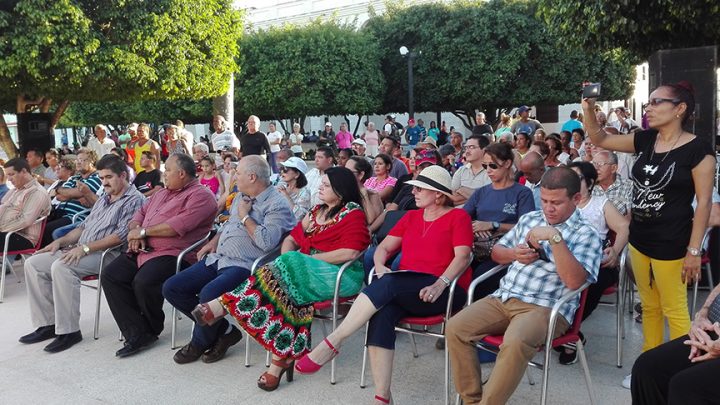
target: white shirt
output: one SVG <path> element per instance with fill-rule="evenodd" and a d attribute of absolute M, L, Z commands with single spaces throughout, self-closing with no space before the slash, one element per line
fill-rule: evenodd
<path fill-rule="evenodd" d="M 303 142 L 304 136 L 303 134 L 298 134 L 292 133 L 289 135 L 289 139 L 291 146 L 291 151 L 294 153 L 303 153 L 302 145 L 298 145 Z"/>
<path fill-rule="evenodd" d="M 311 207 L 320 204 L 319 193 L 318 193 L 321 182 L 322 176 L 323 176 L 317 168 L 314 168 L 309 171 L 305 175 L 308 183 L 306 187 L 310 191 L 311 197 Z"/>
<path fill-rule="evenodd" d="M 273 142 L 281 141 L 283 136 L 282 133 L 278 131 L 274 131 L 274 132 L 267 133 L 266 136 L 270 145 L 270 152 L 273 153 L 279 152 L 281 148 L 280 147 L 279 143 L 277 144 Z"/>
<path fill-rule="evenodd" d="M 211 140 L 213 147 L 213 149 L 217 152 L 227 149 L 228 150 L 235 148 L 240 149 L 240 141 L 231 131 L 227 130 L 221 133 L 214 133 Z"/>
<path fill-rule="evenodd" d="M 93 136 L 88 142 L 87 147 L 96 152 L 98 160 L 105 155 L 110 154 L 112 149 L 116 147 L 115 141 L 106 136 L 102 142 L 102 144 L 97 137 Z"/>
<path fill-rule="evenodd" d="M 393 124 L 389 123 L 385 123 L 383 128 L 386 133 L 388 134 L 392 133 L 393 128 Z"/>

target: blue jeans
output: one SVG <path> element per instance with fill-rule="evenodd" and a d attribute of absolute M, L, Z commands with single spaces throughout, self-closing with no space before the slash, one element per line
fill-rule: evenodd
<path fill-rule="evenodd" d="M 52 232 L 52 236 L 53 240 L 56 240 L 64 236 L 69 233 L 76 228 L 78 224 L 77 223 L 73 223 L 73 224 L 66 225 L 56 229 Z"/>
<path fill-rule="evenodd" d="M 218 269 L 217 263 L 207 266 L 204 259 L 170 278 L 163 284 L 163 295 L 167 301 L 191 319 L 195 319 L 191 315 L 192 310 L 200 303 L 204 303 L 219 297 L 224 293 L 233 290 L 250 276 L 250 271 L 238 266 L 231 266 Z M 203 326 L 195 325 L 191 342 L 194 346 L 202 350 L 206 350 L 214 345 L 227 328 L 229 324 L 226 318 L 209 326 Z"/>

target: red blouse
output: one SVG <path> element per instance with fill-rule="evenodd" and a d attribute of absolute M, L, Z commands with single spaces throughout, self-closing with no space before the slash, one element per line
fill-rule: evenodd
<path fill-rule="evenodd" d="M 473 234 L 470 216 L 462 209 L 455 208 L 433 221 L 424 221 L 423 216 L 424 209 L 408 211 L 389 232 L 390 235 L 402 238 L 401 258 L 399 268 L 403 270 L 409 270 L 441 276 L 455 257 L 454 247 L 459 246 L 467 246 L 472 248 L 473 240 Z M 468 268 L 460 277 L 457 284 L 467 291 L 472 278 L 472 271 Z"/>
<path fill-rule="evenodd" d="M 317 216 L 321 205 L 314 207 L 309 214 L 312 223 L 307 231 L 303 229 L 301 220 L 290 234 L 299 246 L 302 253 L 309 254 L 312 248 L 322 252 L 328 252 L 344 248 L 361 251 L 366 249 L 370 242 L 370 237 L 366 222 L 364 213 L 358 204 L 349 203 L 327 223 L 321 225 L 317 223 Z"/>

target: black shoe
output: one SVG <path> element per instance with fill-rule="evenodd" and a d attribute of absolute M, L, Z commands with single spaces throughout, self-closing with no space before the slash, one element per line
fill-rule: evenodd
<path fill-rule="evenodd" d="M 115 354 L 116 356 L 121 358 L 130 356 L 135 354 L 145 349 L 150 346 L 158 340 L 157 336 L 152 335 L 148 334 L 139 339 L 131 341 L 126 341 L 123 348 L 119 349 Z"/>
<path fill-rule="evenodd" d="M 199 359 L 203 354 L 203 350 L 195 346 L 190 342 L 175 353 L 173 360 L 178 364 L 185 364 L 193 362 Z"/>
<path fill-rule="evenodd" d="M 212 348 L 202 355 L 202 361 L 205 363 L 212 363 L 221 360 L 225 355 L 229 347 L 230 347 L 238 343 L 242 338 L 242 334 L 240 330 L 234 326 L 233 326 L 230 332 L 221 336 Z"/>
<path fill-rule="evenodd" d="M 82 335 L 80 331 L 76 331 L 68 334 L 64 334 L 58 335 L 56 339 L 54 340 L 44 348 L 44 351 L 51 353 L 55 353 L 63 351 L 82 341 Z"/>
<path fill-rule="evenodd" d="M 444 350 L 445 348 L 445 339 L 443 338 L 438 338 L 435 344 L 435 348 L 438 350 Z"/>
<path fill-rule="evenodd" d="M 19 343 L 29 344 L 36 343 L 56 337 L 55 330 L 55 325 L 50 325 L 46 326 L 40 327 L 33 332 L 19 338 Z"/>
<path fill-rule="evenodd" d="M 559 363 L 565 365 L 570 365 L 576 363 L 578 360 L 578 356 L 576 346 L 575 344 L 569 344 L 564 346 L 560 346 L 564 349 L 560 352 L 559 359 Z M 580 331 L 579 335 L 583 345 L 587 342 L 583 334 Z"/>

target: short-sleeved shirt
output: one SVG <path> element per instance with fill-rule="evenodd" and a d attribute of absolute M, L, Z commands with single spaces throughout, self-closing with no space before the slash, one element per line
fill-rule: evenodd
<path fill-rule="evenodd" d="M 474 190 L 489 184 L 492 182 L 487 174 L 487 171 L 481 168 L 477 173 L 473 173 L 472 167 L 469 163 L 459 168 L 454 174 L 452 178 L 451 189 L 455 191 L 462 187 L 466 187 Z"/>
<path fill-rule="evenodd" d="M 532 193 L 528 188 L 518 183 L 514 183 L 509 187 L 497 190 L 493 188 L 492 184 L 484 186 L 478 189 L 472 194 L 463 207 L 473 220 L 514 224 L 518 222 L 519 218 L 523 215 L 527 213 L 535 210 L 535 206 Z"/>
<path fill-rule="evenodd" d="M 145 193 L 153 189 L 157 186 L 163 186 L 161 177 L 161 173 L 159 169 L 155 169 L 149 172 L 145 171 L 138 173 L 133 182 L 133 184 L 137 189 L 140 193 Z"/>
<path fill-rule="evenodd" d="M 281 141 L 283 137 L 282 133 L 278 131 L 274 131 L 267 134 L 268 143 L 270 144 L 270 150 L 272 153 L 279 152 L 281 148 L 279 144 L 274 144 L 273 142 Z"/>
<path fill-rule="evenodd" d="M 566 131 L 572 133 L 573 130 L 583 128 L 583 125 L 579 120 L 575 119 L 570 119 L 564 123 L 561 129 L 561 131 Z"/>
<path fill-rule="evenodd" d="M 471 221 L 467 213 L 461 209 L 453 208 L 445 214 L 433 221 L 425 221 L 423 217 L 424 209 L 408 211 L 390 231 L 389 235 L 402 238 L 402 253 L 399 266 L 400 270 L 410 270 L 434 275 L 439 277 L 443 274 L 455 256 L 454 248 L 458 246 L 466 246 L 471 247 L 473 243 L 473 235 Z M 469 287 L 472 272 L 466 270 L 460 277 L 457 284 L 465 290 Z"/>
<path fill-rule="evenodd" d="M 354 139 L 353 134 L 348 131 L 338 131 L 335 137 L 337 144 L 339 149 L 350 148 Z"/>
<path fill-rule="evenodd" d="M 221 133 L 214 133 L 212 136 L 211 142 L 215 151 L 230 150 L 233 148 L 240 148 L 240 141 L 233 132 L 227 130 Z"/>
<path fill-rule="evenodd" d="M 303 149 L 301 145 L 298 144 L 303 142 L 304 136 L 303 134 L 297 134 L 293 133 L 289 135 L 289 139 L 291 146 L 290 150 L 294 153 L 303 153 Z"/>
<path fill-rule="evenodd" d="M 521 120 L 516 121 L 511 127 L 511 131 L 516 134 L 519 132 L 523 132 L 528 134 L 532 136 L 538 128 L 543 128 L 542 124 L 538 121 L 533 119 L 528 119 L 528 121 L 524 122 Z"/>
<path fill-rule="evenodd" d="M 393 157 L 392 166 L 389 175 L 394 178 L 399 178 L 405 175 L 409 172 L 407 167 L 402 160 Z"/>
<path fill-rule="evenodd" d="M 240 141 L 242 154 L 243 156 L 254 155 L 260 155 L 264 153 L 269 154 L 271 151 L 270 146 L 267 137 L 262 131 L 258 131 L 252 134 L 246 132 L 241 135 Z"/>
<path fill-rule="evenodd" d="M 86 178 L 84 178 L 80 175 L 75 175 L 69 178 L 61 187 L 61 189 L 70 188 L 76 188 L 78 182 L 81 182 L 88 186 L 91 191 L 97 194 L 101 186 L 101 180 L 96 172 L 90 175 Z M 60 203 L 60 205 L 56 208 L 61 211 L 63 217 L 71 219 L 76 214 L 88 208 L 84 206 L 77 200 L 68 200 Z M 83 214 L 78 218 L 84 220 L 87 214 Z"/>
<path fill-rule="evenodd" d="M 632 195 L 633 186 L 631 180 L 623 179 L 621 175 L 617 174 L 614 182 L 605 191 L 598 183 L 593 187 L 592 194 L 594 196 L 605 196 L 615 207 L 622 215 L 626 215 L 630 210 Z"/>
<path fill-rule="evenodd" d="M 99 198 L 93 206 L 87 218 L 77 227 L 83 230 L 78 241 L 79 244 L 84 244 L 102 239 L 115 233 L 124 243 L 127 238 L 128 231 L 128 225 L 133 215 L 139 210 L 146 199 L 133 185 L 129 185 L 125 191 L 125 193 L 114 201 L 111 201 L 111 196 L 106 194 Z"/>
<path fill-rule="evenodd" d="M 493 134 L 493 130 L 491 126 L 486 123 L 482 125 L 475 125 L 472 130 L 472 135 L 476 135 Z"/>
<path fill-rule="evenodd" d="M 585 270 L 587 274 L 586 280 L 592 283 L 596 283 L 602 254 L 602 242 L 596 230 L 581 216 L 580 211 L 576 209 L 566 221 L 560 224 L 550 225 L 545 218 L 543 211 L 534 211 L 522 216 L 517 224 L 496 243 L 507 248 L 512 248 L 522 243 L 526 243 L 526 237 L 531 228 L 542 226 L 551 226 L 560 232 L 569 250 Z M 547 262 L 539 259 L 529 264 L 513 261 L 508 269 L 506 274 L 501 280 L 499 289 L 492 294 L 504 302 L 511 298 L 515 298 L 526 303 L 552 308 L 562 296 L 571 291 L 562 281 L 558 274 L 551 247 L 548 241 L 542 241 L 540 246 L 551 261 Z M 579 305 L 579 296 L 560 307 L 560 313 L 570 324 Z"/>
<path fill-rule="evenodd" d="M 98 159 L 106 155 L 111 153 L 112 149 L 117 146 L 115 142 L 111 139 L 109 137 L 105 137 L 101 143 L 98 138 L 93 136 L 88 141 L 87 147 L 92 150 L 96 153 Z"/>
<path fill-rule="evenodd" d="M 378 181 L 377 177 L 370 177 L 365 181 L 364 186 L 366 189 L 371 190 L 378 192 L 382 191 L 388 187 L 394 187 L 397 181 L 397 179 L 393 177 L 386 177 L 383 181 Z"/>
<path fill-rule="evenodd" d="M 691 233 L 694 213 L 692 203 L 695 192 L 692 170 L 708 155 L 715 157 L 710 143 L 698 137 L 665 153 L 652 153 L 658 133 L 655 129 L 635 133 L 634 144 L 638 157 L 632 169 L 632 176 L 634 185 L 632 204 L 629 242 L 642 253 L 658 260 L 676 260 L 685 256 Z"/>
<path fill-rule="evenodd" d="M 408 126 L 406 129 L 406 135 L 408 142 L 409 145 L 413 146 L 417 144 L 421 139 L 423 131 L 423 129 L 417 125 L 413 127 Z"/>

